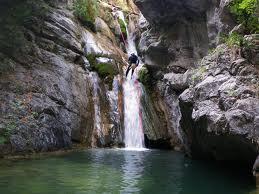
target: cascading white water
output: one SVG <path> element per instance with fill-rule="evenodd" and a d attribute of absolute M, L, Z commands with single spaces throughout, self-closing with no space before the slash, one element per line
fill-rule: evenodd
<path fill-rule="evenodd" d="M 140 87 L 136 79 L 128 80 L 128 79 L 124 82 L 123 86 L 124 96 L 124 116 L 125 138 L 125 147 L 130 149 L 137 148 L 144 148 L 144 137 L 142 121 L 142 117 L 140 109 L 141 88 Z"/>
<path fill-rule="evenodd" d="M 131 71 L 129 72 L 128 79 L 127 77 L 123 84 L 124 104 L 124 119 L 125 135 L 124 133 L 125 138 L 124 140 L 126 149 L 140 149 L 145 147 L 144 144 L 144 134 L 143 130 L 141 110 L 140 111 L 141 105 L 141 98 L 142 92 L 140 84 L 137 80 L 137 69 L 136 69 L 133 77 L 131 79 Z M 134 40 L 134 37 L 132 33 L 128 31 L 127 25 L 124 17 L 123 12 L 117 10 L 118 16 L 125 24 L 127 31 L 127 43 L 126 47 L 128 55 L 132 54 L 130 53 L 135 53 L 137 56 L 137 52 Z"/>

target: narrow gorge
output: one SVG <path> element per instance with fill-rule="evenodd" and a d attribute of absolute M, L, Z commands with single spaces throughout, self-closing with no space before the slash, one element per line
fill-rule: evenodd
<path fill-rule="evenodd" d="M 58 158 L 46 162 L 53 166 L 52 172 L 57 173 L 59 163 L 63 171 L 74 176 L 70 168 L 77 168 L 76 161 L 92 161 L 93 165 L 85 167 L 81 166 L 75 171 L 79 176 L 88 180 L 89 184 L 85 190 L 72 190 L 74 185 L 78 185 L 78 189 L 86 185 L 79 186 L 79 178 L 73 182 L 62 179 L 68 186 L 63 190 L 72 193 L 123 193 L 177 193 L 186 194 L 215 192 L 208 190 L 191 190 L 192 172 L 204 165 L 204 169 L 224 169 L 230 167 L 236 172 L 247 175 L 246 181 L 236 180 L 239 186 L 232 187 L 230 177 L 226 191 L 219 190 L 215 193 L 236 193 L 245 194 L 258 192 L 251 184 L 252 175 L 257 176 L 259 185 L 259 38 L 259 6 L 257 0 L 37 0 L 1 0 L 0 7 L 0 158 L 4 158 L 0 168 L 5 168 L 6 158 L 18 158 L 38 153 L 75 151 L 67 159 L 76 163 L 67 163 Z M 151 172 L 150 166 L 155 166 L 157 173 L 165 166 L 165 191 L 161 191 L 163 183 L 156 188 L 149 186 L 164 178 L 159 173 L 154 175 L 153 182 L 147 183 L 149 179 L 144 179 L 141 187 L 141 177 Z M 133 75 L 124 76 L 129 63 L 128 58 L 133 53 L 137 55 L 140 62 Z M 8 190 L 2 181 L 6 178 L 0 176 L 0 193 L 15 193 L 15 190 Z M 118 188 L 105 178 L 109 173 L 123 185 Z M 218 176 L 214 184 L 221 184 L 220 176 L 212 170 L 210 176 L 205 173 L 199 178 Z M 17 172 L 23 166 L 38 165 L 34 162 L 21 164 L 18 159 Z M 95 176 L 95 172 L 100 166 L 107 171 Z M 26 193 L 44 193 L 31 190 L 22 189 Z M 11 177 L 12 170 L 5 170 L 6 177 Z M 95 178 L 105 182 L 102 186 L 95 182 Z M 45 190 L 45 193 L 59 193 L 55 190 Z M 76 154 L 79 150 L 87 150 L 85 154 Z M 176 182 L 169 189 L 171 179 Z M 118 164 L 119 173 L 110 169 L 116 169 Z M 42 163 L 42 174 L 46 166 Z M 55 179 L 55 184 L 61 184 Z M 217 166 L 212 168 L 211 163 Z"/>

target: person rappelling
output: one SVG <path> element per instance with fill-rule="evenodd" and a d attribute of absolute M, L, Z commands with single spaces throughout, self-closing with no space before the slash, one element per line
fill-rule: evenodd
<path fill-rule="evenodd" d="M 139 60 L 137 55 L 134 54 L 136 53 L 132 53 L 129 58 L 128 60 L 129 64 L 127 68 L 126 74 L 126 78 L 129 72 L 131 68 L 132 71 L 131 77 L 131 79 L 134 73 L 135 68 L 138 66 L 140 61 Z"/>

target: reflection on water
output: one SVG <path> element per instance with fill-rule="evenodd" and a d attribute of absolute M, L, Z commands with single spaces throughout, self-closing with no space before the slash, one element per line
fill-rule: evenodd
<path fill-rule="evenodd" d="M 127 151 L 129 152 L 124 152 L 124 156 L 125 160 L 123 165 L 122 166 L 123 171 L 122 188 L 121 193 L 139 193 L 140 191 L 140 187 L 138 187 L 138 184 L 143 175 L 144 167 L 144 152 L 140 152 L 137 154 L 133 151 Z"/>
<path fill-rule="evenodd" d="M 245 175 L 238 174 L 228 169 L 224 169 L 213 164 L 209 164 L 205 162 L 193 161 L 178 153 L 163 151 L 136 151 L 93 149 L 93 150 L 71 153 L 61 156 L 55 156 L 47 157 L 35 160 L 0 161 L 0 194 L 90 194 L 108 193 L 113 194 L 121 193 L 162 194 L 256 194 L 255 186 L 250 178 Z"/>

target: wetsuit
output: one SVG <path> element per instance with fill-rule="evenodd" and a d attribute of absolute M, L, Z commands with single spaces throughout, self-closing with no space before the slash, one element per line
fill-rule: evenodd
<path fill-rule="evenodd" d="M 129 65 L 126 72 L 126 78 L 128 74 L 130 70 L 131 69 L 132 69 L 132 73 L 131 78 L 133 74 L 135 69 L 139 64 L 139 60 L 137 56 L 134 54 L 133 54 L 129 57 L 128 62 L 129 60 Z"/>

